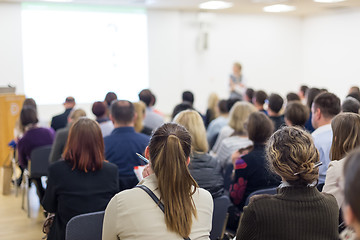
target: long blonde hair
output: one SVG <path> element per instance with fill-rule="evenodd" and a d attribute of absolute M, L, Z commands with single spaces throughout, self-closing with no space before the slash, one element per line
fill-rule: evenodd
<path fill-rule="evenodd" d="M 174 121 L 175 122 L 185 127 L 189 132 L 191 136 L 192 140 L 192 151 L 203 153 L 206 153 L 208 150 L 208 144 L 206 136 L 206 132 L 204 124 L 202 119 L 199 113 L 193 110 L 186 110 L 181 112 L 175 116 Z"/>
<path fill-rule="evenodd" d="M 143 129 L 143 121 L 145 117 L 146 106 L 144 102 L 140 101 L 139 102 L 135 102 L 133 103 L 136 114 L 137 112 L 137 117 L 134 124 L 134 128 L 136 132 L 141 132 Z"/>
<path fill-rule="evenodd" d="M 229 126 L 234 129 L 236 135 L 237 134 L 244 134 L 245 132 L 245 127 L 244 125 L 246 122 L 251 113 L 256 112 L 257 110 L 254 105 L 248 102 L 242 101 L 240 102 L 236 102 L 232 108 L 231 107 L 229 118 Z"/>
<path fill-rule="evenodd" d="M 192 177 L 187 167 L 187 163 L 191 150 L 191 137 L 189 133 L 184 127 L 174 123 L 167 123 L 158 128 L 153 134 L 150 141 L 148 149 L 153 170 L 158 180 L 158 186 L 160 193 L 160 200 L 164 203 L 165 222 L 168 230 L 175 232 L 184 238 L 190 237 L 192 224 L 192 216 L 198 217 L 192 197 L 198 186 L 196 182 Z"/>

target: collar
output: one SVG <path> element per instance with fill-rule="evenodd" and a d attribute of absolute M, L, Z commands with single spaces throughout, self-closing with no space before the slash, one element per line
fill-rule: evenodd
<path fill-rule="evenodd" d="M 332 131 L 331 126 L 331 124 L 328 124 L 324 125 L 320 127 L 319 127 L 311 134 L 314 136 L 315 136 L 322 133 L 329 131 Z"/>
<path fill-rule="evenodd" d="M 115 134 L 128 133 L 135 133 L 135 131 L 134 127 L 117 127 L 119 128 L 115 128 L 112 132 L 111 134 Z"/>

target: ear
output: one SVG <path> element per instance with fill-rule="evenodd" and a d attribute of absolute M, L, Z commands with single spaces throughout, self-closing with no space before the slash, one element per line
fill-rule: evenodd
<path fill-rule="evenodd" d="M 134 124 L 135 123 L 138 117 L 138 115 L 135 111 L 133 119 Z"/>
<path fill-rule="evenodd" d="M 110 114 L 109 113 L 109 118 L 112 122 L 113 124 L 114 122 L 114 120 L 112 115 Z"/>
<path fill-rule="evenodd" d="M 188 157 L 186 164 L 188 166 L 190 162 L 190 157 Z"/>
<path fill-rule="evenodd" d="M 343 210 L 343 217 L 345 221 L 346 225 L 351 226 L 355 221 L 355 217 L 353 212 L 350 206 L 349 205 L 345 205 L 342 210 Z"/>
<path fill-rule="evenodd" d="M 318 121 L 322 116 L 322 114 L 320 108 L 316 108 L 315 111 L 315 116 Z"/>
<path fill-rule="evenodd" d="M 144 153 L 145 158 L 149 159 L 149 150 L 148 146 L 147 146 Z"/>

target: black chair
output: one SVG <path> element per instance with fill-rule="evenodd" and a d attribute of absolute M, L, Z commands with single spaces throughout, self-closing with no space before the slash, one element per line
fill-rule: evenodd
<path fill-rule="evenodd" d="M 211 240 L 222 239 L 225 230 L 228 207 L 231 205 L 230 200 L 228 196 L 224 195 L 214 199 L 213 219 L 212 220 L 212 229 L 210 233 L 210 238 Z"/>
<path fill-rule="evenodd" d="M 231 183 L 232 183 L 232 179 L 233 165 L 232 163 L 228 163 L 224 168 L 224 176 L 223 174 L 224 180 L 224 189 L 227 191 L 229 191 Z"/>
<path fill-rule="evenodd" d="M 262 189 L 258 190 L 251 193 L 246 200 L 245 205 L 246 207 L 249 204 L 250 200 L 251 197 L 255 195 L 266 194 L 275 195 L 277 192 L 277 187 L 272 187 L 274 188 L 270 188 Z"/>
<path fill-rule="evenodd" d="M 22 194 L 22 209 L 26 209 L 24 207 L 25 193 L 27 196 L 27 207 L 28 217 L 30 217 L 30 211 L 29 188 L 31 185 L 31 178 L 40 178 L 43 176 L 47 176 L 48 174 L 49 161 L 48 161 L 51 150 L 52 145 L 48 145 L 40 147 L 39 147 L 33 150 L 31 153 L 30 157 L 31 161 L 29 161 L 28 166 L 30 170 L 25 170 L 24 173 L 24 180 L 25 182 Z"/>
<path fill-rule="evenodd" d="M 74 217 L 67 223 L 66 230 L 65 240 L 78 240 L 82 239 L 91 240 L 102 240 L 102 231 L 104 215 L 105 211 L 96 212 L 92 213 L 82 214 Z"/>

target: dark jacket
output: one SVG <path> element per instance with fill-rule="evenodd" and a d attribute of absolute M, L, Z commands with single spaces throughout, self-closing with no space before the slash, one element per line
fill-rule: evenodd
<path fill-rule="evenodd" d="M 101 169 L 94 172 L 91 171 L 86 173 L 77 169 L 72 170 L 72 167 L 67 161 L 61 160 L 50 165 L 48 179 L 47 188 L 42 203 L 45 210 L 52 213 L 55 213 L 55 219 L 51 228 L 48 239 L 64 240 L 66 225 L 71 218 L 77 215 L 104 210 L 111 199 L 118 191 L 118 171 L 116 165 L 106 162 L 103 163 L 103 167 Z"/>
<path fill-rule="evenodd" d="M 70 113 L 72 109 L 66 109 L 64 113 L 57 115 L 53 117 L 51 122 L 51 126 L 56 132 L 59 129 L 66 127 L 68 121 L 67 120 Z"/>
<path fill-rule="evenodd" d="M 57 131 L 55 137 L 55 139 L 53 143 L 49 159 L 49 162 L 52 163 L 57 161 L 60 159 L 65 147 L 67 140 L 70 128 L 69 124 L 68 126 L 64 128 Z"/>
<path fill-rule="evenodd" d="M 206 153 L 193 153 L 191 157 L 189 166 L 188 167 L 192 176 L 196 181 L 200 187 L 205 189 L 210 192 L 213 198 L 219 197 L 219 196 L 223 195 L 224 190 L 223 177 L 221 173 L 221 167 L 219 163 L 210 155 Z"/>

